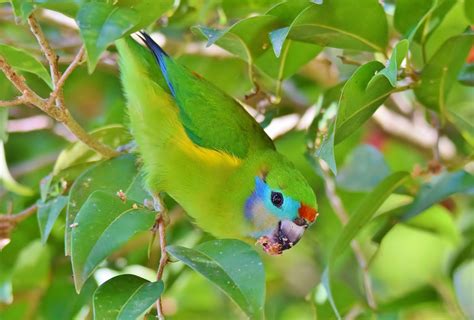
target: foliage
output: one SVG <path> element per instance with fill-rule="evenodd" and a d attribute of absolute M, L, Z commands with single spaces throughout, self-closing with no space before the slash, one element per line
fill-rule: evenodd
<path fill-rule="evenodd" d="M 156 300 L 161 298 L 165 315 L 172 319 L 210 318 L 329 319 L 353 315 L 359 319 L 474 318 L 472 306 L 474 222 L 473 215 L 474 80 L 473 0 L 379 0 L 291 0 L 273 1 L 199 0 L 161 1 L 139 0 L 98 1 L 12 0 L 0 2 L 0 137 L 0 287 L 0 319 L 115 319 L 154 318 Z M 165 230 L 171 262 L 166 266 L 163 279 L 155 278 L 160 259 L 156 206 L 144 185 L 139 159 L 133 152 L 133 134 L 128 133 L 124 98 L 120 86 L 114 41 L 141 29 L 151 32 L 177 60 L 241 101 L 274 139 L 278 150 L 288 156 L 305 175 L 318 196 L 320 216 L 296 247 L 277 257 L 264 256 L 258 249 L 235 239 L 216 239 L 198 229 L 172 199 L 164 197 L 171 221 Z M 59 60 L 53 63 L 29 32 L 36 18 Z M 38 97 L 17 88 L 5 68 L 7 63 Z M 69 77 L 61 84 L 54 71 L 54 63 Z M 87 66 L 80 65 L 84 44 Z"/>

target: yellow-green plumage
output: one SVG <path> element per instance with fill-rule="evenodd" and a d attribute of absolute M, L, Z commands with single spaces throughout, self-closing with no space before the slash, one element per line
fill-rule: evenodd
<path fill-rule="evenodd" d="M 253 209 L 268 206 L 267 199 L 249 200 L 255 189 L 255 177 L 262 177 L 269 188 L 283 192 L 288 205 L 293 200 L 316 209 L 316 201 L 313 192 L 303 177 L 286 158 L 276 152 L 271 140 L 238 103 L 208 82 L 195 75 L 166 56 L 164 62 L 153 56 L 150 51 L 130 39 L 124 39 L 116 42 L 120 57 L 120 68 L 123 87 L 127 97 L 131 131 L 136 140 L 143 163 L 147 186 L 154 192 L 166 192 L 181 205 L 200 227 L 218 237 L 228 237 L 250 239 L 252 234 L 261 232 L 264 227 L 278 222 L 281 218 L 277 209 L 274 214 L 256 213 L 265 224 L 255 225 Z M 253 218 L 246 217 L 246 202 L 252 209 L 248 212 Z"/>

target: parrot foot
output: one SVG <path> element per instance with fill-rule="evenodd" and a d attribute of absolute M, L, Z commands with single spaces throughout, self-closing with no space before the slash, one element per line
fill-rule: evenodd
<path fill-rule="evenodd" d="M 153 210 L 158 213 L 159 213 L 157 217 L 157 222 L 160 218 L 164 223 L 165 225 L 169 225 L 170 220 L 168 216 L 168 211 L 164 203 L 162 198 L 162 194 L 153 192 L 150 192 L 150 193 L 152 197 L 152 201 L 145 199 L 144 205 L 152 210 Z"/>

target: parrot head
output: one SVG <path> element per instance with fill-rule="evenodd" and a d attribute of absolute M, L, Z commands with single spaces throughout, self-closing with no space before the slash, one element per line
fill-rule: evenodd
<path fill-rule="evenodd" d="M 251 235 L 262 246 L 265 252 L 271 255 L 277 255 L 288 249 L 292 248 L 301 238 L 306 230 L 315 220 L 318 215 L 315 194 L 301 173 L 288 161 L 281 155 L 275 152 L 270 158 L 277 158 L 276 161 L 264 161 L 257 167 L 257 171 L 253 177 L 254 182 L 252 191 L 245 201 L 245 218 L 251 225 Z"/>

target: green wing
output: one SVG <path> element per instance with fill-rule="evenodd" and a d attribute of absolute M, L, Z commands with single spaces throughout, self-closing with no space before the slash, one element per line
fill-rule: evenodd
<path fill-rule="evenodd" d="M 225 152 L 244 159 L 248 154 L 260 149 L 275 149 L 273 142 L 266 134 L 263 129 L 254 119 L 238 102 L 211 83 L 193 73 L 170 58 L 146 33 L 142 33 L 142 39 L 155 56 L 162 73 L 171 93 L 174 97 L 179 108 L 180 118 L 187 134 L 194 143 L 202 147 Z"/>

